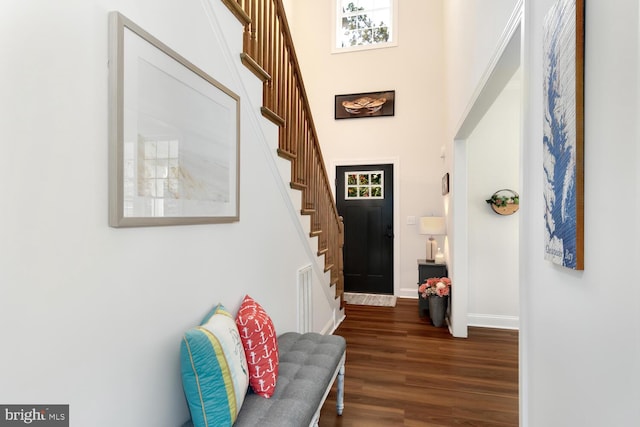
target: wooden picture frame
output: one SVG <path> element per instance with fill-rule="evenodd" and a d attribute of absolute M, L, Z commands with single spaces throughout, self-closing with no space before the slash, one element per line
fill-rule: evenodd
<path fill-rule="evenodd" d="M 544 125 L 543 150 L 545 221 L 545 258 L 555 264 L 575 270 L 584 270 L 584 51 L 585 29 L 584 0 L 559 0 L 549 11 L 544 21 L 543 62 L 544 92 Z"/>
<path fill-rule="evenodd" d="M 212 77 L 118 12 L 110 12 L 109 61 L 109 226 L 116 227 L 174 225 L 231 222 L 239 220 L 240 98 Z"/>
<path fill-rule="evenodd" d="M 442 194 L 443 196 L 449 193 L 449 173 L 445 173 L 443 176 L 442 181 Z"/>
<path fill-rule="evenodd" d="M 341 95 L 335 95 L 334 116 L 336 120 L 345 119 L 390 116 L 394 116 L 395 112 L 395 90 L 371 92 L 364 93 Z"/>

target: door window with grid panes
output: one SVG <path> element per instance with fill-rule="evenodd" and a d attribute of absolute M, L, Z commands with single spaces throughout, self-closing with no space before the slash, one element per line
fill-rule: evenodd
<path fill-rule="evenodd" d="M 384 199 L 384 173 L 381 171 L 369 171 L 355 172 L 351 171 L 345 173 L 345 200 L 364 199 Z"/>

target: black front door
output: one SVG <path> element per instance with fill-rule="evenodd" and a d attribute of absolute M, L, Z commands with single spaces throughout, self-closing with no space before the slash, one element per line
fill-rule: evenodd
<path fill-rule="evenodd" d="M 344 257 L 344 269 L 345 291 L 350 292 L 393 294 L 393 164 L 371 165 L 341 166 L 336 168 L 336 202 L 339 214 L 344 218 L 345 234 Z"/>

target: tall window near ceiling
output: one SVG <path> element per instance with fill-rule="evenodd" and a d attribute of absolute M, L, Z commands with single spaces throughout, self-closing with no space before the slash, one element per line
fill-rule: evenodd
<path fill-rule="evenodd" d="M 334 51 L 336 52 L 394 46 L 397 45 L 397 6 L 398 0 L 336 0 L 335 40 Z"/>

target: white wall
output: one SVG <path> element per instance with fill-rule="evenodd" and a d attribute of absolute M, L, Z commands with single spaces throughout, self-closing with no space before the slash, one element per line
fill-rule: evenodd
<path fill-rule="evenodd" d="M 468 318 L 469 325 L 480 326 L 517 328 L 519 315 L 518 278 L 519 251 L 518 226 L 518 213 L 507 216 L 497 215 L 485 201 L 497 190 L 504 189 L 520 190 L 521 84 L 519 71 L 499 95 L 467 140 L 468 184 L 467 189 L 468 203 L 468 249 L 469 253 Z"/>
<path fill-rule="evenodd" d="M 522 246 L 521 259 L 522 297 L 523 397 L 525 426 L 557 426 L 578 425 L 587 427 L 637 425 L 640 418 L 640 387 L 640 291 L 635 280 L 640 252 L 637 240 L 640 233 L 638 218 L 639 175 L 638 130 L 638 76 L 640 72 L 638 60 L 638 3 L 634 1 L 586 1 L 585 106 L 585 270 L 579 273 L 555 266 L 543 260 L 542 139 L 542 36 L 543 20 L 553 1 L 527 2 L 526 19 L 525 69 L 528 73 L 525 95 L 524 187 L 527 203 L 522 206 Z"/>
<path fill-rule="evenodd" d="M 0 125 L 1 131 L 0 182 L 4 182 L 0 225 L 0 334 L 4 346 L 0 356 L 0 403 L 69 403 L 72 426 L 176 426 L 188 418 L 179 373 L 179 346 L 183 331 L 197 323 L 214 304 L 221 302 L 234 312 L 246 292 L 260 301 L 273 318 L 277 331 L 296 330 L 296 269 L 316 260 L 296 213 L 300 206 L 291 204 L 286 184 L 279 178 L 284 161 L 274 160 L 276 129 L 258 116 L 261 83 L 239 63 L 241 26 L 219 1 L 117 0 L 66 0 L 63 4 L 40 0 L 4 1 L 0 7 Z M 120 11 L 240 95 L 242 100 L 240 222 L 231 224 L 123 229 L 108 228 L 107 159 L 107 15 L 110 10 Z M 333 303 L 320 280 L 326 278 L 319 266 L 314 275 L 314 330 L 326 329 L 333 324 Z"/>
<path fill-rule="evenodd" d="M 447 88 L 447 130 L 453 134 L 447 136 L 447 141 L 452 138 L 461 122 L 465 110 L 468 106 L 484 72 L 499 43 L 500 37 L 518 0 L 446 0 L 444 4 L 446 59 L 447 79 L 445 80 Z"/>
<path fill-rule="evenodd" d="M 518 213 L 520 221 L 520 372 L 521 426 L 537 427 L 584 426 L 588 427 L 636 425 L 640 415 L 640 389 L 636 386 L 640 380 L 640 294 L 635 278 L 637 271 L 634 262 L 640 256 L 637 238 L 640 230 L 638 196 L 640 188 L 638 140 L 639 13 L 637 1 L 587 1 L 585 99 L 585 271 L 576 272 L 552 265 L 543 257 L 542 142 L 542 37 L 543 19 L 554 0 L 525 1 L 525 29 L 523 67 L 524 100 L 523 129 L 523 182 L 521 207 Z M 454 58 L 448 58 L 448 65 L 461 63 L 478 51 L 491 52 L 500 28 L 485 25 L 486 14 L 478 13 L 469 18 L 461 7 L 471 5 L 471 1 L 448 1 L 447 28 L 448 40 L 476 38 L 481 45 L 460 43 L 447 50 Z M 462 67 L 450 66 L 451 123 L 457 123 L 456 115 L 469 101 L 472 87 L 478 83 L 478 74 Z M 456 130 L 454 125 L 446 131 L 453 136 Z"/>
<path fill-rule="evenodd" d="M 397 269 L 395 273 L 395 295 L 416 297 L 417 259 L 425 256 L 426 236 L 418 235 L 417 225 L 407 225 L 407 216 L 443 215 L 444 211 L 440 180 L 445 172 L 440 154 L 444 141 L 445 100 L 444 95 L 442 1 L 405 0 L 399 3 L 398 47 L 335 54 L 331 54 L 331 34 L 333 1 L 293 1 L 292 33 L 313 115 L 329 174 L 335 173 L 332 167 L 337 164 L 355 164 L 394 160 L 398 170 L 398 190 L 395 195 L 398 205 L 395 228 Z M 377 91 L 396 90 L 395 117 L 342 120 L 334 120 L 334 95 Z M 439 237 L 439 246 L 444 247 L 443 238 Z"/>

